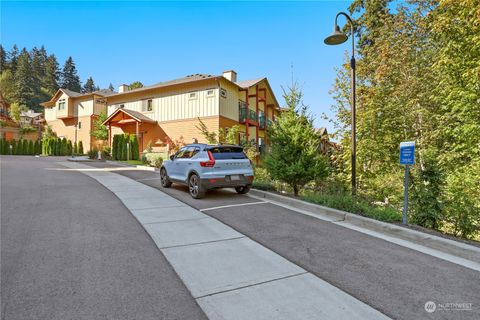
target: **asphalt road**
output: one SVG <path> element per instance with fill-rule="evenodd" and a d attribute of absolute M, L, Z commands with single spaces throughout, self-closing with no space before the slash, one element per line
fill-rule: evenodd
<path fill-rule="evenodd" d="M 30 319 L 66 320 L 73 319 L 206 319 L 205 315 L 154 243 L 130 213 L 113 194 L 88 176 L 56 164 L 61 158 L 40 158 L 16 156 L 1 156 L 1 319 L 23 320 Z"/>
<path fill-rule="evenodd" d="M 203 213 L 214 217 L 314 274 L 394 319 L 480 319 L 480 273 L 470 269 L 361 233 L 268 203 L 207 210 Z M 205 209 L 236 204 L 258 202 L 258 200 L 226 190 L 209 191 L 205 199 L 195 200 L 190 197 L 186 187 L 174 185 L 171 189 L 162 189 L 157 173 L 130 169 L 117 173 L 159 189 L 197 209 Z M 471 303 L 472 310 L 441 310 L 440 305 L 450 303 Z M 432 313 L 425 312 L 425 303 L 433 300 L 437 305 L 437 310 Z M 90 164 L 100 167 L 112 166 L 104 163 Z"/>

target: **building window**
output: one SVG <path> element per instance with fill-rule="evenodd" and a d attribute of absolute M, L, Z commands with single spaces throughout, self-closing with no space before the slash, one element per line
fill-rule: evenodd
<path fill-rule="evenodd" d="M 58 106 L 58 110 L 63 110 L 65 109 L 65 105 L 66 105 L 65 99 L 60 99 L 62 100 L 59 100 Z"/>
<path fill-rule="evenodd" d="M 144 100 L 142 104 L 142 111 L 147 112 L 153 111 L 153 100 L 151 99 L 147 100 Z"/>
<path fill-rule="evenodd" d="M 197 98 L 197 93 L 195 92 L 190 92 L 189 95 L 189 100 L 193 100 Z"/>
<path fill-rule="evenodd" d="M 227 90 L 223 88 L 221 88 L 220 91 L 220 96 L 223 98 L 227 98 Z"/>
<path fill-rule="evenodd" d="M 209 89 L 208 91 L 207 89 L 207 97 L 211 97 L 215 96 L 215 91 L 213 89 Z"/>
<path fill-rule="evenodd" d="M 82 123 L 80 122 L 78 122 L 78 129 L 81 129 L 82 127 Z"/>
<path fill-rule="evenodd" d="M 119 104 L 115 107 L 118 109 L 123 109 L 124 108 L 124 104 Z"/>

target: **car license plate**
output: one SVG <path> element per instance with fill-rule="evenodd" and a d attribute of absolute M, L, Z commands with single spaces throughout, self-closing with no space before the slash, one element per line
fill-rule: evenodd
<path fill-rule="evenodd" d="M 231 181 L 237 181 L 241 180 L 241 179 L 240 175 L 231 175 L 230 178 Z"/>

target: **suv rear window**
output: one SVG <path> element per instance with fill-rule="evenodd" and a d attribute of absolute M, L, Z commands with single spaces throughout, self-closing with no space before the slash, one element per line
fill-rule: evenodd
<path fill-rule="evenodd" d="M 218 160 L 231 159 L 247 159 L 247 156 L 243 153 L 243 148 L 239 147 L 211 147 L 207 149 L 207 150 L 211 152 L 214 158 L 214 159 Z"/>

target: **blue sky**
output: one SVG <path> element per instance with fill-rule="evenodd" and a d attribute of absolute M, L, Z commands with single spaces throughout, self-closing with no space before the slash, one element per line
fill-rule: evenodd
<path fill-rule="evenodd" d="M 292 83 L 292 64 L 294 78 L 303 88 L 305 102 L 314 114 L 316 126 L 326 126 L 332 133 L 332 125 L 319 117 L 323 112 L 331 116 L 330 106 L 333 102 L 329 93 L 335 77 L 335 68 L 341 65 L 348 44 L 334 47 L 323 45 L 323 39 L 332 32 L 335 14 L 339 11 L 346 11 L 350 1 L 266 2 L 201 2 L 168 2 L 152 1 L 142 2 L 114 1 L 78 2 L 74 1 L 30 2 L 11 2 L 1 1 L 1 42 L 8 51 L 13 44 L 29 48 L 44 45 L 49 53 L 55 53 L 61 65 L 69 55 L 73 57 L 83 81 L 91 75 L 100 87 L 107 87 L 111 82 L 116 87 L 122 83 L 128 83 L 138 80 L 147 85 L 196 73 L 219 74 L 224 70 L 235 69 L 240 80 L 267 76 L 278 99 L 282 103 L 282 87 Z M 338 20 L 341 25 L 346 21 Z"/>

